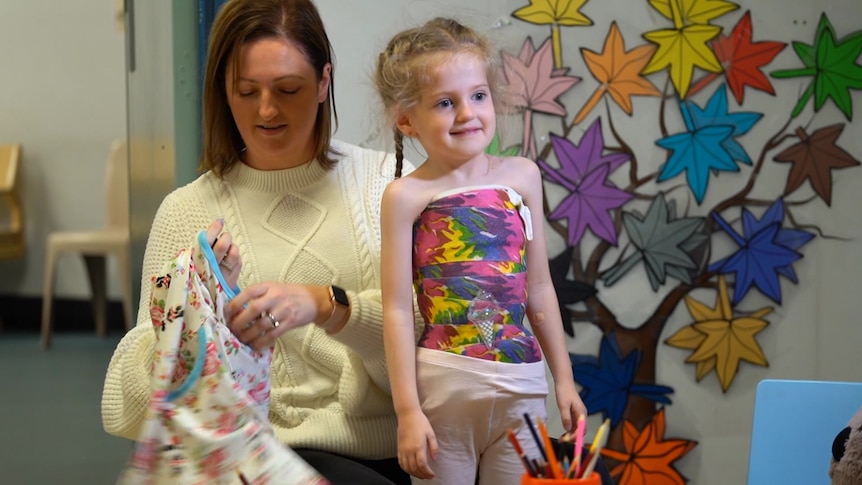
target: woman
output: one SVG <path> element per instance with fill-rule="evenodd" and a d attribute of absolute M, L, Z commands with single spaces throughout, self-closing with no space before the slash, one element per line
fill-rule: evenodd
<path fill-rule="evenodd" d="M 228 306 L 231 330 L 244 342 L 258 349 L 274 344 L 270 419 L 279 439 L 335 483 L 410 483 L 396 460 L 396 427 L 383 352 L 379 264 L 379 207 L 383 190 L 395 168 L 393 157 L 329 139 L 335 116 L 333 97 L 334 74 L 330 44 L 317 10 L 309 0 L 230 0 L 222 7 L 213 25 L 207 57 L 203 97 L 204 144 L 201 177 L 165 197 L 154 219 L 144 258 L 138 325 L 122 339 L 109 365 L 102 400 L 103 424 L 109 433 L 134 439 L 138 435 L 149 396 L 149 372 L 155 338 L 149 315 L 151 278 L 204 228 L 231 286 L 238 282 L 243 291 Z"/>

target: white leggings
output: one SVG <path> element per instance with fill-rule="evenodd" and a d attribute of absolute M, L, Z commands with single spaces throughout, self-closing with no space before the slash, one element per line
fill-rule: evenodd
<path fill-rule="evenodd" d="M 431 467 L 436 476 L 430 480 L 411 479 L 413 484 L 430 485 L 474 485 L 478 469 L 480 485 L 518 485 L 525 469 L 507 436 L 508 428 L 513 430 L 527 456 L 540 457 L 540 452 L 522 416 L 527 412 L 533 420 L 546 419 L 545 401 L 548 391 L 544 362 L 512 364 L 489 361 L 420 347 L 417 352 L 417 374 L 418 390 L 421 407 L 434 429 L 439 449 L 436 461 L 431 461 Z"/>

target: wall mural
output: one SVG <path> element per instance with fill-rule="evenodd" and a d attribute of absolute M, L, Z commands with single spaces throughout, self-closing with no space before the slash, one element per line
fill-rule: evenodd
<path fill-rule="evenodd" d="M 683 360 L 694 365 L 694 378 L 699 381 L 714 373 L 725 393 L 744 363 L 766 367 L 768 359 L 758 342 L 758 335 L 768 324 L 773 305 L 745 312 L 736 308 L 753 291 L 781 306 L 781 277 L 797 284 L 794 267 L 815 237 L 831 237 L 814 226 L 801 225 L 793 216 L 793 209 L 821 200 L 831 207 L 833 171 L 860 165 L 859 160 L 839 146 L 842 132 L 852 118 L 851 90 L 862 90 L 862 30 L 840 36 L 825 13 L 820 18 L 812 42 L 792 41 L 799 68 L 769 71 L 768 65 L 788 46 L 783 42 L 756 39 L 749 11 L 732 26 L 721 25 L 722 17 L 741 6 L 725 0 L 642 0 L 668 21 L 649 32 L 622 32 L 617 23 L 595 26 L 582 10 L 588 0 L 533 0 L 510 14 L 519 21 L 551 28 L 549 37 L 539 42 L 527 36 L 518 55 L 501 53 L 506 79 L 519 95 L 514 102 L 523 122 L 522 143 L 505 149 L 495 142 L 489 152 L 524 155 L 539 164 L 547 185 L 562 188 L 566 195 L 556 204 L 545 201 L 545 216 L 552 230 L 567 242 L 564 250 L 550 260 L 567 334 L 574 337 L 574 321 L 595 325 L 603 334 L 597 356 L 571 354 L 575 377 L 589 411 L 611 420 L 613 430 L 605 456 L 619 484 L 684 484 L 687 480 L 673 466 L 698 444 L 695 440 L 665 437 L 665 412 L 674 388 L 656 381 L 656 363 L 661 336 L 674 309 L 683 303 L 691 317 L 690 324 L 669 333 L 663 344 L 690 352 Z M 601 291 L 640 271 L 659 300 L 655 310 L 636 325 L 622 325 Z M 592 80 L 573 75 L 564 64 L 565 26 L 606 29 L 604 44 L 579 49 Z M 742 108 L 751 89 L 775 95 L 777 83 L 796 78 L 796 83 L 785 84 L 781 97 L 794 96 L 792 113 L 762 113 L 729 107 L 729 93 Z M 612 105 L 659 131 L 654 154 L 635 153 L 613 121 L 621 114 Z M 789 117 L 757 152 L 748 153 L 739 140 L 766 116 Z M 789 164 L 784 191 L 764 198 L 757 179 L 765 165 Z M 813 98 L 815 115 L 830 100 L 848 122 L 816 127 L 817 116 L 803 123 L 797 119 Z M 558 98 L 577 86 L 587 100 L 572 116 Z M 720 180 L 722 187 L 732 186 L 729 197 L 703 205 L 710 187 L 718 184 L 722 171 L 737 174 Z M 535 116 L 560 118 L 559 132 L 537 133 Z M 660 97 L 660 110 L 637 112 L 636 97 Z M 643 160 L 657 155 L 665 162 L 648 174 Z M 713 255 L 716 244 L 731 245 L 731 253 L 720 258 Z M 690 295 L 696 289 L 714 294 L 703 301 Z M 583 127 L 586 116 L 603 108 L 605 112 Z M 798 189 L 811 186 L 815 196 L 799 195 Z M 690 99 L 699 92 L 708 97 L 701 104 Z M 661 358 L 678 358 L 679 353 L 667 352 Z M 652 81 L 667 79 L 661 89 Z"/>

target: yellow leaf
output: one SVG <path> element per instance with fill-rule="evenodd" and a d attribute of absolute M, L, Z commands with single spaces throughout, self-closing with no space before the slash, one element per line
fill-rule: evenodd
<path fill-rule="evenodd" d="M 696 323 L 697 322 L 718 319 L 722 318 L 721 310 L 717 308 L 712 308 L 688 295 L 685 295 L 685 302 L 690 314 Z"/>
<path fill-rule="evenodd" d="M 669 338 L 665 340 L 665 343 L 674 347 L 693 350 L 698 348 L 706 338 L 705 334 L 695 329 L 693 325 L 689 325 L 682 328 Z"/>
<path fill-rule="evenodd" d="M 592 25 L 593 21 L 579 11 L 588 0 L 530 0 L 530 5 L 521 8 L 512 13 L 513 16 L 527 22 L 539 25 L 552 24 L 557 24 L 567 26 L 585 26 Z"/>
<path fill-rule="evenodd" d="M 755 336 L 769 324 L 762 318 L 773 311 L 773 307 L 766 307 L 734 319 L 725 277 L 718 276 L 718 294 L 713 308 L 691 297 L 686 296 L 686 304 L 695 322 L 681 329 L 664 342 L 677 348 L 694 349 L 685 362 L 696 364 L 696 377 L 698 381 L 714 369 L 724 392 L 727 391 L 737 373 L 740 361 L 746 361 L 755 365 L 768 366 L 767 360 Z"/>
<path fill-rule="evenodd" d="M 696 380 L 699 382 L 705 376 L 715 368 L 717 360 L 716 358 L 710 358 L 696 363 Z"/>
<path fill-rule="evenodd" d="M 761 348 L 756 340 L 755 335 L 767 326 L 768 322 L 752 318 L 744 318 L 733 322 L 719 321 L 704 322 L 695 324 L 696 329 L 704 333 L 707 337 L 703 344 L 688 358 L 686 362 L 697 362 L 713 358 L 717 359 L 715 367 L 723 392 L 727 390 L 735 377 L 741 360 L 764 366 L 768 364 Z"/>
<path fill-rule="evenodd" d="M 645 39 L 657 45 L 658 50 L 641 73 L 645 75 L 656 72 L 666 68 L 670 68 L 670 77 L 680 97 L 684 98 L 690 86 L 693 75 L 693 69 L 697 67 L 712 72 L 722 72 L 722 67 L 708 43 L 721 32 L 721 27 L 708 25 L 692 25 L 679 29 L 667 29 L 648 32 L 643 35 Z"/>
<path fill-rule="evenodd" d="M 691 24 L 707 24 L 712 20 L 720 16 L 735 10 L 739 8 L 739 5 L 725 0 L 648 0 L 651 6 L 668 19 L 673 20 L 673 12 L 671 2 L 677 3 L 674 7 L 678 8 L 683 21 L 686 25 Z"/>

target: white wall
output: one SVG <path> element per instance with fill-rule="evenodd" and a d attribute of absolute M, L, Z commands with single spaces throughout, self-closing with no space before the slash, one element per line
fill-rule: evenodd
<path fill-rule="evenodd" d="M 41 296 L 44 266 L 45 238 L 50 231 L 97 228 L 104 223 L 103 189 L 105 165 L 112 139 L 126 137 L 124 36 L 115 23 L 115 0 L 57 0 L 34 2 L 30 0 L 3 0 L 0 4 L 0 53 L 0 143 L 22 143 L 21 183 L 26 221 L 27 254 L 24 260 L 0 262 L 0 294 Z M 72 297 L 89 295 L 84 267 L 79 258 L 62 258 L 58 267 L 57 296 Z M 119 295 L 116 273 L 111 265 L 111 295 Z"/>
<path fill-rule="evenodd" d="M 734 384 L 723 394 L 713 372 L 697 384 L 693 365 L 683 363 L 688 352 L 661 344 L 658 350 L 657 381 L 674 388 L 673 404 L 667 407 L 667 437 L 693 439 L 700 443 L 675 466 L 696 485 L 742 484 L 746 476 L 755 386 L 763 378 L 801 378 L 862 381 L 862 366 L 858 351 L 862 338 L 862 326 L 859 322 L 858 274 L 862 274 L 862 234 L 858 209 L 862 167 L 833 172 L 835 180 L 831 210 L 820 199 L 793 213 L 802 224 L 816 224 L 827 234 L 852 239 L 848 241 L 816 239 L 803 248 L 804 259 L 794 265 L 801 282 L 797 286 L 782 278 L 783 304 L 767 317 L 770 324 L 758 338 L 770 364 L 767 369 L 742 362 Z M 511 25 L 489 32 L 501 47 L 516 55 L 527 34 L 538 44 L 549 36 L 549 28 L 530 25 L 510 17 L 512 11 L 531 3 L 525 0 L 440 0 L 435 2 L 414 0 L 317 0 L 337 54 L 336 96 L 341 124 L 337 136 L 347 140 L 391 149 L 391 141 L 376 135 L 382 130 L 377 115 L 378 103 L 370 81 L 376 54 L 394 32 L 438 15 L 455 16 L 486 30 L 500 17 L 511 19 Z M 564 65 L 584 80 L 562 98 L 571 119 L 597 86 L 578 53 L 583 46 L 600 53 L 611 21 L 617 20 L 628 49 L 645 43 L 639 34 L 670 25 L 642 0 L 605 0 L 588 2 L 581 11 L 594 21 L 593 27 L 563 28 Z M 827 0 L 823 2 L 749 1 L 741 2 L 741 8 L 715 21 L 728 32 L 747 9 L 751 10 L 755 40 L 800 41 L 811 44 L 821 11 L 826 11 L 840 38 L 862 28 L 862 7 L 857 0 Z M 730 110 L 759 111 L 766 115 L 740 142 L 754 158 L 767 139 L 783 124 L 799 93 L 809 84 L 810 78 L 773 81 L 777 98 L 748 88 L 743 109 L 730 97 Z M 628 118 L 614 105 L 612 116 L 617 128 L 638 154 L 645 174 L 664 160 L 665 154 L 653 144 L 660 137 L 655 124 L 658 100 L 635 97 L 635 116 Z M 628 276 L 603 299 L 625 322 L 638 323 L 655 308 L 658 298 L 641 278 Z M 789 166 L 769 163 L 761 176 L 757 196 L 774 199 L 782 190 Z M 569 342 L 572 353 L 596 354 L 600 336 L 592 325 L 578 325 L 578 339 Z M 862 133 L 858 119 L 844 130 L 838 144 L 862 160 Z M 767 72 L 801 65 L 790 45 L 766 68 Z M 808 130 L 845 120 L 829 101 Z M 665 328 L 662 340 L 692 321 L 682 303 Z M 723 173 L 719 181 L 712 180 L 703 209 L 720 196 L 723 184 L 733 185 L 734 175 Z M 740 309 L 749 312 L 772 304 L 767 299 L 749 295 Z M 559 120 L 536 115 L 537 131 L 559 130 Z M 677 109 L 670 107 L 667 123 L 672 134 L 682 130 Z M 813 101 L 790 128 L 811 122 Z M 548 240 L 551 254 L 561 250 L 563 242 L 552 232 Z M 702 105 L 717 87 L 716 82 L 693 99 Z M 607 120 L 602 104 L 578 127 L 583 130 L 597 114 Z M 555 431 L 561 431 L 554 418 L 558 417 L 552 397 L 547 405 Z M 862 92 L 851 93 L 857 118 L 862 107 Z M 711 304 L 715 292 L 699 291 L 692 295 Z M 649 77 L 660 89 L 664 83 L 664 73 Z M 595 431 L 599 421 L 591 417 L 590 428 Z M 791 446 L 804 446 L 804 435 Z M 807 186 L 798 195 L 814 194 Z M 611 136 L 605 120 L 605 140 Z M 739 210 L 725 215 L 737 219 Z M 415 154 L 409 158 L 419 163 L 422 159 Z M 574 132 L 570 138 L 577 142 L 580 135 Z M 692 201 L 693 214 L 701 215 Z"/>

